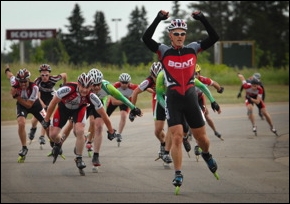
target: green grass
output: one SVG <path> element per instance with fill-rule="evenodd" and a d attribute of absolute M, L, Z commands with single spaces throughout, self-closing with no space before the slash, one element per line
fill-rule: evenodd
<path fill-rule="evenodd" d="M 209 87 L 212 94 L 221 107 L 224 104 L 243 104 L 244 98 L 237 99 L 237 95 L 240 88 L 241 84 L 237 76 L 237 71 L 243 74 L 247 77 L 251 76 L 254 72 L 258 72 L 262 74 L 262 79 L 266 92 L 266 98 L 265 100 L 266 104 L 272 102 L 289 102 L 289 68 L 274 69 L 268 68 L 256 70 L 250 69 L 237 70 L 233 68 L 229 68 L 222 65 L 201 65 L 202 69 L 202 75 L 209 77 L 216 81 L 225 88 L 224 92 L 221 94 L 217 93 L 213 86 Z M 52 65 L 52 74 L 56 74 L 66 72 L 68 76 L 68 81 L 76 81 L 78 76 L 83 72 L 87 72 L 92 68 L 97 68 L 101 70 L 105 79 L 113 83 L 118 80 L 119 75 L 123 72 L 129 73 L 132 78 L 132 83 L 138 84 L 146 78 L 149 74 L 150 65 L 142 65 L 135 67 L 125 66 L 121 69 L 117 67 L 94 65 L 89 67 L 77 68 L 73 69 L 67 65 L 60 65 L 56 66 Z M 16 120 L 16 100 L 12 98 L 9 91 L 10 89 L 10 84 L 4 73 L 5 65 L 2 63 L 1 78 L 1 121 L 5 121 Z M 39 64 L 30 64 L 21 66 L 18 64 L 10 64 L 11 70 L 14 74 L 21 68 L 26 68 L 30 71 L 32 75 L 31 79 L 35 79 L 39 75 L 38 70 Z M 142 109 L 151 108 L 151 94 L 144 92 L 138 96 L 137 106 Z M 27 117 L 31 119 L 31 114 Z M 245 92 L 243 91 L 243 97 Z M 209 103 L 208 99 L 206 103 Z"/>

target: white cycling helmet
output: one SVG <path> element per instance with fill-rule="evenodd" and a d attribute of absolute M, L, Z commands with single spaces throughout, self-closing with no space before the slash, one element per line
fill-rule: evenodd
<path fill-rule="evenodd" d="M 91 77 L 94 85 L 95 84 L 99 84 L 101 83 L 103 79 L 103 75 L 101 71 L 95 68 L 92 68 L 88 73 Z"/>
<path fill-rule="evenodd" d="M 180 29 L 187 30 L 187 25 L 185 21 L 181 19 L 176 19 L 172 20 L 170 25 L 167 27 L 168 31 L 170 31 L 176 29 Z"/>
<path fill-rule="evenodd" d="M 253 76 L 255 78 L 259 80 L 260 80 L 261 76 L 261 74 L 259 73 L 254 73 Z"/>
<path fill-rule="evenodd" d="M 153 62 L 153 63 L 150 69 L 150 73 L 154 75 L 154 77 L 158 77 L 157 76 L 162 69 L 163 69 L 162 66 L 161 62 Z"/>
<path fill-rule="evenodd" d="M 130 82 L 131 80 L 131 76 L 127 73 L 122 73 L 121 75 L 120 73 L 119 80 L 121 82 Z"/>
<path fill-rule="evenodd" d="M 82 73 L 78 78 L 78 83 L 79 83 L 84 87 L 88 88 L 89 87 L 93 84 L 93 81 L 90 75 L 85 73 Z"/>

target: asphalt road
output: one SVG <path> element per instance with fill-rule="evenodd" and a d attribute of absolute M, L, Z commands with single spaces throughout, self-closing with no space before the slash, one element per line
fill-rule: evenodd
<path fill-rule="evenodd" d="M 153 133 L 153 119 L 150 110 L 146 111 L 142 118 L 138 118 L 132 123 L 128 120 L 123 135 L 123 140 L 120 147 L 117 147 L 117 142 L 108 140 L 104 129 L 103 143 L 100 155 L 101 166 L 98 173 L 93 173 L 91 167 L 91 159 L 84 151 L 84 160 L 88 166 L 84 169 L 86 176 L 80 176 L 74 161 L 73 147 L 76 138 L 71 134 L 63 145 L 63 149 L 66 159 L 59 158 L 54 165 L 51 157 L 46 156 L 51 150 L 48 142 L 41 151 L 37 139 L 28 146 L 29 150 L 25 163 L 17 163 L 18 152 L 21 147 L 17 132 L 16 123 L 1 122 L 1 203 L 119 203 L 123 202 L 130 203 L 226 203 L 289 203 L 289 103 L 266 104 L 279 135 L 278 137 L 271 132 L 266 121 L 256 117 L 258 129 L 258 136 L 254 136 L 250 122 L 247 118 L 244 105 L 222 105 L 222 113 L 219 115 L 210 110 L 210 115 L 214 121 L 218 131 L 222 134 L 224 142 L 214 136 L 213 132 L 207 124 L 207 132 L 211 140 L 211 152 L 217 161 L 220 180 L 216 180 L 202 159 L 197 162 L 192 150 L 190 159 L 184 149 L 183 162 L 183 169 L 184 181 L 180 191 L 180 195 L 175 196 L 172 182 L 174 171 L 173 167 L 165 170 L 161 160 L 155 161 L 159 148 L 159 144 Z M 114 127 L 117 128 L 119 117 L 118 111 L 111 116 Z M 27 123 L 26 129 L 29 133 L 30 123 Z M 37 136 L 38 138 L 40 126 L 38 126 Z M 191 141 L 192 148 L 196 142 Z M 254 112 L 257 116 L 257 108 Z"/>

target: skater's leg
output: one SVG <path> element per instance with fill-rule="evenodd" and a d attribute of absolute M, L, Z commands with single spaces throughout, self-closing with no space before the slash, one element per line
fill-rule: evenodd
<path fill-rule="evenodd" d="M 81 156 L 82 156 L 85 143 L 84 131 L 85 125 L 84 123 L 78 122 L 74 124 L 74 131 L 76 135 L 76 141 L 75 145 L 76 149 L 76 155 Z"/>
<path fill-rule="evenodd" d="M 120 113 L 120 119 L 118 129 L 118 133 L 121 134 L 122 134 L 124 128 L 126 124 L 128 112 L 125 110 L 121 110 Z"/>
<path fill-rule="evenodd" d="M 101 153 L 100 152 L 102 141 L 103 136 L 102 138 L 103 125 L 104 123 L 102 118 L 100 117 L 98 117 L 93 120 L 94 122 L 94 126 L 95 132 L 94 130 L 95 135 L 94 133 L 93 147 L 94 151 L 94 155 L 97 154 Z"/>
<path fill-rule="evenodd" d="M 183 133 L 183 129 L 182 125 L 176 125 L 168 128 L 171 133 L 172 140 L 171 155 L 173 160 L 174 166 L 175 171 L 181 171 L 182 165 L 182 149 Z"/>
<path fill-rule="evenodd" d="M 34 139 L 36 130 L 37 130 L 37 124 L 38 122 L 37 118 L 33 116 L 31 120 L 31 127 L 28 137 L 29 135 L 29 139 L 32 140 Z"/>
<path fill-rule="evenodd" d="M 164 154 L 162 158 L 162 159 L 166 164 L 167 162 L 167 164 L 172 162 L 172 159 L 170 155 L 170 151 L 172 144 L 172 140 L 170 131 L 168 131 L 166 132 L 165 141 L 165 149 Z"/>
<path fill-rule="evenodd" d="M 18 127 L 18 133 L 20 141 L 22 146 L 27 146 L 26 141 L 27 140 L 25 127 L 26 121 L 25 117 L 21 116 L 20 115 L 17 119 Z"/>

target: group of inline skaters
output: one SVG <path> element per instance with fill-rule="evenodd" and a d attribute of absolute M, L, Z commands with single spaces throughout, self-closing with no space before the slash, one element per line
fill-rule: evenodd
<path fill-rule="evenodd" d="M 72 130 L 76 138 L 74 150 L 76 166 L 83 175 L 85 173 L 81 170 L 87 166 L 82 159 L 84 148 L 93 153 L 91 162 L 95 166 L 100 166 L 99 154 L 102 141 L 103 124 L 107 127 L 107 136 L 110 141 L 115 138 L 119 144 L 122 140 L 122 134 L 129 112 L 129 119 L 133 122 L 136 116 L 140 117 L 144 114 L 136 105 L 139 94 L 145 91 L 152 93 L 152 107 L 154 122 L 154 133 L 160 144 L 158 157 L 168 164 L 173 162 L 174 168 L 174 176 L 172 183 L 176 188 L 174 193 L 178 193 L 183 181 L 182 166 L 182 143 L 188 153 L 192 149 L 188 140 L 190 135 L 194 137 L 196 144 L 194 149 L 195 155 L 201 155 L 211 172 L 218 178 L 216 161 L 209 152 L 210 142 L 206 132 L 205 125 L 205 120 L 218 138 L 223 139 L 209 116 L 205 96 L 210 100 L 213 111 L 220 114 L 222 110 L 206 86 L 213 86 L 221 95 L 225 89 L 215 81 L 201 75 L 201 68 L 197 63 L 197 54 L 211 47 L 219 38 L 217 33 L 207 20 L 201 11 L 192 12 L 191 16 L 203 24 L 208 34 L 207 38 L 184 45 L 187 28 L 186 22 L 181 19 L 174 19 L 167 28 L 171 42 L 170 46 L 154 41 L 152 37 L 159 23 L 169 18 L 169 12 L 160 10 L 152 23 L 146 30 L 142 38 L 146 46 L 158 56 L 158 62 L 154 62 L 150 68 L 150 75 L 139 84 L 131 84 L 131 76 L 127 73 L 120 74 L 119 81 L 112 84 L 104 78 L 102 73 L 99 69 L 93 68 L 87 73 L 83 73 L 78 76 L 77 82 L 67 82 L 67 74 L 51 75 L 51 67 L 47 64 L 40 65 L 39 70 L 40 75 L 34 82 L 30 81 L 30 72 L 26 69 L 20 69 L 15 77 L 7 66 L 5 73 L 11 84 L 11 94 L 17 101 L 17 112 L 18 132 L 22 147 L 19 153 L 19 162 L 23 162 L 28 151 L 26 139 L 25 122 L 28 113 L 33 113 L 32 126 L 28 135 L 30 140 L 34 139 L 38 120 L 42 126 L 41 134 L 39 141 L 41 145 L 45 144 L 45 133 L 48 137 L 52 148 L 53 164 L 59 155 L 63 155 L 61 146 Z M 270 116 L 265 107 L 263 95 L 264 91 L 260 80 L 260 76 L 257 72 L 252 78 L 246 80 L 242 74 L 237 74 L 242 83 L 242 87 L 238 95 L 238 99 L 245 88 L 247 113 L 253 127 L 253 132 L 257 133 L 257 127 L 255 123 L 253 112 L 253 104 L 257 105 L 261 118 L 265 118 L 270 126 L 270 130 L 277 135 Z M 121 116 L 118 131 L 113 128 L 109 117 L 118 106 L 120 108 Z M 89 135 L 85 138 L 85 125 L 87 118 L 89 122 Z M 55 91 L 54 87 L 59 80 L 63 80 L 62 86 Z M 164 131 L 165 121 L 167 121 L 168 130 Z"/>

